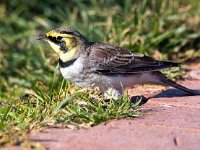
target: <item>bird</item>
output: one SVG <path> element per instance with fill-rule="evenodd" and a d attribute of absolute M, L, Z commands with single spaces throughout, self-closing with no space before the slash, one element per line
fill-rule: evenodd
<path fill-rule="evenodd" d="M 173 81 L 168 78 L 162 73 L 160 71 L 167 68 L 179 67 L 179 63 L 177 63 L 166 61 L 162 61 L 156 60 L 146 55 L 134 52 L 128 49 L 115 45 L 99 42 L 91 42 L 84 36 L 78 31 L 70 27 L 62 27 L 50 31 L 42 35 L 39 35 L 37 39 L 40 40 L 44 40 L 48 42 L 52 48 L 58 55 L 58 60 L 60 68 L 61 73 L 64 78 L 65 79 L 79 87 L 84 88 L 94 87 L 98 87 L 103 94 L 108 97 L 112 97 L 113 99 L 117 99 L 122 96 L 124 89 L 128 87 L 132 87 L 137 84 L 143 84 L 148 83 L 164 85 L 169 85 L 185 92 L 189 95 L 199 95 L 193 90 L 185 87 Z"/>

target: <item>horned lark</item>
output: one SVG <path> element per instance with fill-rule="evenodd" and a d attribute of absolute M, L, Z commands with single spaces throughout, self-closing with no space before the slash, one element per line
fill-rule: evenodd
<path fill-rule="evenodd" d="M 97 86 L 106 95 L 112 95 L 113 97 L 117 97 L 123 94 L 123 89 L 127 87 L 131 87 L 136 84 L 151 83 L 156 84 L 169 85 L 179 89 L 186 92 L 191 95 L 195 95 L 198 94 L 194 91 L 176 83 L 169 79 L 165 76 L 158 70 L 160 70 L 172 67 L 176 67 L 180 66 L 176 63 L 164 61 L 158 61 L 151 58 L 142 54 L 138 54 L 131 51 L 127 49 L 121 47 L 103 43 L 95 42 L 90 42 L 81 34 L 78 31 L 71 28 L 61 28 L 50 31 L 44 35 L 38 37 L 39 40 L 43 39 L 48 42 L 53 49 L 59 56 L 59 60 L 60 70 L 63 77 L 69 81 L 80 87 L 86 87 Z"/>

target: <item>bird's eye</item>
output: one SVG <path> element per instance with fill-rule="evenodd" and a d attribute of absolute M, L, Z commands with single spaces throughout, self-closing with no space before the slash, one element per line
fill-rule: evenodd
<path fill-rule="evenodd" d="M 58 36 L 56 39 L 60 41 L 62 38 L 61 36 Z"/>

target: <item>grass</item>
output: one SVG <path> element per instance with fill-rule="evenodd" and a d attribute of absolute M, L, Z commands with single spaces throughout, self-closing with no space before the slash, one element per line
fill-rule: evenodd
<path fill-rule="evenodd" d="M 140 114 L 137 110 L 138 104 L 141 102 L 138 99 L 137 103 L 130 103 L 128 96 L 123 97 L 117 100 L 112 100 L 112 99 L 108 102 L 104 101 L 102 96 L 97 96 L 100 95 L 99 91 L 95 89 L 86 91 L 77 88 L 71 85 L 66 81 L 63 80 L 59 86 L 52 85 L 50 91 L 43 83 L 39 82 L 33 87 L 34 93 L 33 95 L 27 94 L 20 98 L 16 100 L 8 102 L 1 107 L 0 111 L 2 115 L 0 119 L 1 119 L 1 129 L 3 129 L 0 133 L 1 139 L 0 141 L 1 145 L 8 144 L 16 144 L 20 145 L 29 139 L 28 133 L 33 129 L 44 127 L 50 125 L 57 125 L 61 124 L 67 127 L 79 128 L 82 127 L 87 128 L 91 126 L 97 125 L 105 121 L 113 119 L 127 118 L 131 118 L 139 116 Z M 71 91 L 75 91 L 72 94 Z"/>
<path fill-rule="evenodd" d="M 27 138 L 30 130 L 42 127 L 51 124 L 57 124 L 72 125 L 77 127 L 88 126 L 93 126 L 110 119 L 133 117 L 138 116 L 137 107 L 138 104 L 130 104 L 126 96 L 118 101 L 112 101 L 105 103 L 102 99 L 97 90 L 83 91 L 63 80 L 58 70 L 57 63 L 57 57 L 54 53 L 50 51 L 50 47 L 44 43 L 36 40 L 35 36 L 55 28 L 62 26 L 70 26 L 75 28 L 85 35 L 89 40 L 106 42 L 123 46 L 134 51 L 150 55 L 156 59 L 171 60 L 182 62 L 198 57 L 200 53 L 200 9 L 199 11 L 200 3 L 198 0 L 163 0 L 165 1 L 157 0 L 128 0 L 124 1 L 116 0 L 102 1 L 92 0 L 59 1 L 15 0 L 8 1 L 4 0 L 0 3 L 0 36 L 0 54 L 0 141 L 1 145 L 9 144 L 19 144 Z M 171 78 L 178 77 L 182 77 L 182 72 L 181 74 L 176 71 L 174 73 L 166 71 Z M 93 100 L 94 98 L 99 100 Z"/>

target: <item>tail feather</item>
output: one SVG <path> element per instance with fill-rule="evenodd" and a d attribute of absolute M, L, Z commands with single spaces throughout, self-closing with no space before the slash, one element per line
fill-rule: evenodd
<path fill-rule="evenodd" d="M 163 75 L 162 76 L 161 78 L 160 78 L 162 82 L 176 88 L 181 90 L 185 92 L 190 94 L 191 95 L 200 95 L 200 93 L 197 92 L 191 89 L 185 87 L 169 79 Z"/>
<path fill-rule="evenodd" d="M 165 66 L 165 68 L 178 67 L 181 65 L 178 63 L 171 62 L 165 61 L 158 61 L 163 65 L 161 66 Z"/>

